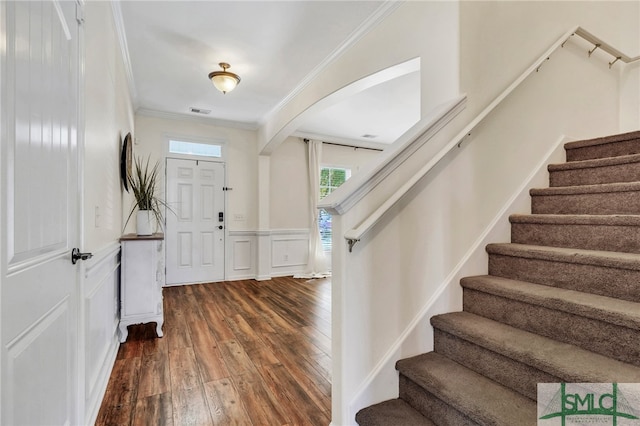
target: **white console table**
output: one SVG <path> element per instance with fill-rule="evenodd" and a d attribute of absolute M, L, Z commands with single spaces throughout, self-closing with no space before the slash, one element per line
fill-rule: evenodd
<path fill-rule="evenodd" d="M 139 236 L 135 234 L 128 234 L 121 237 L 121 272 L 120 295 L 120 321 L 119 325 L 120 337 L 120 342 L 125 342 L 128 337 L 128 325 L 155 322 L 158 338 L 163 336 L 162 327 L 164 322 L 162 289 L 164 280 L 164 235 L 159 233 L 148 236 Z"/>

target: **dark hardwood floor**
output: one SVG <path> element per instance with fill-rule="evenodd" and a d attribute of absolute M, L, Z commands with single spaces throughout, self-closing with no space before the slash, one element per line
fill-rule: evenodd
<path fill-rule="evenodd" d="M 121 345 L 97 419 L 96 425 L 213 425 L 224 424 L 266 426 L 279 425 L 329 425 L 331 418 L 330 280 L 304 280 L 285 277 L 266 281 L 239 281 L 164 288 L 165 314 L 164 338 L 156 338 L 154 324 L 130 326 L 128 341 Z"/>

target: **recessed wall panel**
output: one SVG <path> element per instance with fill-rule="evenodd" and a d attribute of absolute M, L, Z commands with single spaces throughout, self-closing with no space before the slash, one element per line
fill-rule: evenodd
<path fill-rule="evenodd" d="M 193 221 L 193 185 L 189 184 L 179 183 L 178 186 L 178 204 L 177 208 L 178 220 L 182 222 L 189 222 Z"/>
<path fill-rule="evenodd" d="M 178 167 L 177 174 L 177 176 L 181 179 L 192 179 L 193 177 L 193 171 L 191 168 L 185 167 Z"/>
<path fill-rule="evenodd" d="M 233 269 L 237 271 L 238 270 L 250 270 L 252 262 L 252 247 L 251 240 L 247 239 L 245 240 L 237 240 L 234 242 L 233 253 Z"/>
<path fill-rule="evenodd" d="M 204 266 L 211 266 L 215 264 L 215 251 L 214 232 L 201 232 L 201 242 L 202 264 Z"/>
<path fill-rule="evenodd" d="M 202 182 L 203 181 L 214 181 L 215 179 L 215 171 L 210 169 L 202 169 L 200 174 Z"/>
<path fill-rule="evenodd" d="M 202 220 L 210 222 L 213 221 L 216 214 L 214 211 L 215 209 L 215 200 L 214 196 L 215 186 L 211 185 L 201 185 L 201 209 L 202 207 L 201 216 Z"/>
<path fill-rule="evenodd" d="M 193 236 L 191 232 L 178 232 L 178 244 L 177 248 L 178 266 L 181 267 L 193 267 L 192 254 L 192 244 Z"/>

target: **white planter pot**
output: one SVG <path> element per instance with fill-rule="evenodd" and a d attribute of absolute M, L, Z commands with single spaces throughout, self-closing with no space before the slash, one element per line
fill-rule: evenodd
<path fill-rule="evenodd" d="M 153 215 L 152 211 L 148 210 L 141 210 L 137 212 L 136 225 L 137 235 L 143 236 L 148 235 L 153 235 L 152 226 L 152 221 Z"/>

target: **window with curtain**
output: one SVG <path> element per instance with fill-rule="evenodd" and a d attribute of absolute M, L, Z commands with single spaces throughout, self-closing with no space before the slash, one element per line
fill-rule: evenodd
<path fill-rule="evenodd" d="M 322 167 L 320 174 L 320 199 L 324 198 L 341 185 L 351 176 L 351 170 L 349 169 L 336 167 Z M 323 209 L 320 209 L 318 221 L 322 244 L 325 252 L 331 252 L 331 215 Z"/>

